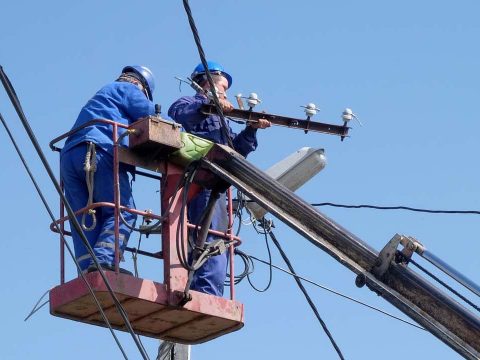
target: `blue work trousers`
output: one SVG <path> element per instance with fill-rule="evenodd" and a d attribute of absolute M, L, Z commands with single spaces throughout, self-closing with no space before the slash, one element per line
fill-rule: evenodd
<path fill-rule="evenodd" d="M 228 251 L 222 254 L 210 257 L 194 274 L 190 289 L 222 297 L 224 289 L 224 282 L 226 277 L 228 253 Z M 209 190 L 202 190 L 188 205 L 188 217 L 190 222 L 194 224 L 198 224 L 205 209 L 208 203 L 211 191 Z M 210 228 L 216 230 L 223 232 L 227 232 L 228 222 L 228 218 L 226 204 L 226 194 L 222 193 L 217 201 L 215 205 L 213 218 Z M 207 238 L 207 243 L 213 241 L 216 237 L 209 234 Z"/>
<path fill-rule="evenodd" d="M 85 158 L 87 150 L 87 143 L 82 143 L 61 154 L 61 176 L 64 186 L 66 198 L 75 212 L 86 206 L 89 197 L 87 186 L 84 167 Z M 86 238 L 93 249 L 98 261 L 102 264 L 114 266 L 115 237 L 114 232 L 114 207 L 97 207 L 96 212 L 96 226 L 90 231 L 84 231 Z M 114 202 L 113 161 L 113 156 L 97 146 L 96 153 L 97 168 L 94 177 L 93 202 Z M 121 205 L 131 208 L 135 207 L 128 173 L 125 165 L 120 164 L 119 175 Z M 82 239 L 71 225 L 75 255 L 82 271 L 86 270 L 93 262 L 83 243 Z M 131 229 L 120 221 L 119 232 L 120 258 L 131 233 Z M 134 226 L 137 216 L 124 210 L 122 214 L 125 220 L 130 226 Z M 92 217 L 87 214 L 85 225 L 89 228 L 92 224 Z M 81 214 L 76 217 L 81 224 Z"/>

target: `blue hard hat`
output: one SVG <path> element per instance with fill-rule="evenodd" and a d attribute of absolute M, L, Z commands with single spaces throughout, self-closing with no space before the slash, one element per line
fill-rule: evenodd
<path fill-rule="evenodd" d="M 152 102 L 153 98 L 153 92 L 155 88 L 155 79 L 153 74 L 151 70 L 144 66 L 136 65 L 131 66 L 127 66 L 123 68 L 122 73 L 131 73 L 135 74 L 142 83 L 147 92 L 148 97 Z"/>
<path fill-rule="evenodd" d="M 231 76 L 227 73 L 224 70 L 223 66 L 218 63 L 214 61 L 207 61 L 207 66 L 209 71 L 213 73 L 218 73 L 225 77 L 227 79 L 229 88 L 231 87 L 233 80 Z M 199 63 L 195 68 L 192 74 L 191 73 L 191 78 L 194 79 L 199 75 L 201 75 L 205 74 L 205 69 L 202 63 Z"/>

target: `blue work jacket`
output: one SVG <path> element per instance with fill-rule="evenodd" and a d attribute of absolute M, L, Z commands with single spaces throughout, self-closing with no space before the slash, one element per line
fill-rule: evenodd
<path fill-rule="evenodd" d="M 175 121 L 181 124 L 187 132 L 191 133 L 211 141 L 225 145 L 226 141 L 223 138 L 221 130 L 221 124 L 219 116 L 215 115 L 208 116 L 201 113 L 200 109 L 203 104 L 208 104 L 209 100 L 202 94 L 197 94 L 194 96 L 188 96 L 182 97 L 172 104 L 168 111 L 168 115 Z M 228 131 L 232 140 L 235 150 L 244 156 L 255 150 L 258 144 L 256 137 L 256 129 L 248 126 L 238 134 L 234 133 L 230 127 L 228 119 L 226 119 L 227 123 Z"/>
<path fill-rule="evenodd" d="M 112 120 L 122 124 L 129 125 L 138 119 L 155 113 L 155 106 L 136 85 L 128 82 L 120 82 L 116 81 L 105 86 L 98 91 L 87 103 L 82 109 L 72 129 L 75 129 L 93 119 L 101 119 Z M 108 124 L 96 123 L 80 130 L 68 137 L 62 152 L 63 153 L 83 142 L 92 142 L 112 155 L 113 150 L 112 131 L 112 126 Z M 128 145 L 128 138 L 124 137 L 121 142 L 121 145 Z M 125 132 L 125 129 L 119 128 L 119 135 Z"/>

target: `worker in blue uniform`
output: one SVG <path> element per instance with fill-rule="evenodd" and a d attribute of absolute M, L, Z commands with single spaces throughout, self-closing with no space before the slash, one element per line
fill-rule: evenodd
<path fill-rule="evenodd" d="M 113 132 L 112 125 L 101 123 L 94 123 L 71 134 L 67 139 L 60 156 L 60 170 L 66 198 L 75 212 L 93 202 L 114 202 L 113 157 Z M 126 66 L 117 80 L 103 87 L 92 97 L 82 109 L 72 129 L 76 129 L 94 119 L 105 119 L 128 125 L 141 118 L 155 113 L 155 107 L 152 101 L 152 95 L 155 86 L 154 75 L 146 66 Z M 88 215 L 78 215 L 77 219 L 82 223 L 85 235 L 102 267 L 106 270 L 113 270 L 115 241 L 114 226 L 114 207 L 103 206 L 95 209 L 95 213 Z M 120 204 L 129 208 L 135 208 L 129 175 L 133 169 L 120 162 L 119 170 Z M 83 272 L 97 270 L 90 255 L 87 251 L 80 236 L 72 226 L 72 235 L 76 258 Z M 136 215 L 122 210 L 122 215 L 127 225 L 120 221 L 119 231 L 120 257 L 123 252 L 136 220 Z M 126 130 L 119 127 L 120 145 L 126 146 L 128 141 L 127 137 L 120 137 Z M 90 170 L 94 171 L 90 178 L 86 171 L 87 163 L 91 165 Z M 129 272 L 121 268 L 121 272 Z"/>
<path fill-rule="evenodd" d="M 198 91 L 195 96 L 184 96 L 173 103 L 169 109 L 168 114 L 173 120 L 181 124 L 187 132 L 224 145 L 229 142 L 222 136 L 221 121 L 218 115 L 205 115 L 200 112 L 201 105 L 211 103 L 207 95 L 210 89 L 203 64 L 199 64 L 192 73 L 191 79 L 201 87 L 203 91 Z M 219 296 L 223 295 L 224 282 L 226 277 L 227 263 L 227 253 L 213 256 L 206 261 L 194 274 L 190 289 Z M 258 147 L 256 135 L 258 128 L 265 128 L 270 126 L 270 122 L 262 118 L 258 123 L 249 124 L 238 134 L 234 133 L 227 122 L 227 130 L 236 151 L 245 157 Z M 233 106 L 227 99 L 226 93 L 232 84 L 232 78 L 219 63 L 208 61 L 207 66 L 215 85 L 220 104 L 224 113 L 233 110 Z M 195 225 L 200 223 L 202 214 L 207 206 L 211 191 L 206 189 L 198 194 L 188 205 L 188 220 Z M 216 203 L 211 225 L 211 229 L 226 232 L 228 225 L 228 218 L 226 206 L 226 194 L 222 193 Z M 213 235 L 208 235 L 207 243 L 214 240 Z"/>

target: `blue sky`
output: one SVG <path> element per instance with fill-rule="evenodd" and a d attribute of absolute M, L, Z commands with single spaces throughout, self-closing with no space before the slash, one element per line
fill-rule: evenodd
<path fill-rule="evenodd" d="M 259 133 L 260 148 L 248 159 L 264 169 L 303 146 L 324 147 L 328 160 L 327 168 L 298 192 L 306 201 L 356 204 L 401 205 L 437 209 L 479 209 L 478 133 L 480 129 L 477 106 L 480 93 L 479 4 L 475 1 L 355 1 L 329 2 L 300 0 L 295 2 L 190 0 L 207 57 L 221 62 L 234 79 L 230 94 L 257 92 L 264 102 L 261 109 L 278 114 L 303 116 L 299 106 L 313 101 L 322 110 L 315 119 L 339 124 L 342 110 L 350 106 L 359 116 L 365 127 L 354 124 L 350 138 L 341 143 L 336 137 L 274 127 Z M 189 76 L 199 59 L 181 1 L 91 1 L 73 2 L 20 0 L 3 4 L 0 28 L 0 62 L 14 85 L 33 129 L 54 169 L 58 167 L 57 155 L 48 149 L 48 142 L 71 127 L 81 107 L 96 90 L 116 77 L 125 64 L 145 64 L 155 72 L 157 84 L 154 100 L 163 105 L 163 115 L 174 100 L 193 91 L 183 85 L 181 94 L 174 76 Z M 45 308 L 27 322 L 22 321 L 40 295 L 59 282 L 58 239 L 47 229 L 50 222 L 4 131 L 0 131 L 3 169 L 3 261 L 1 274 L 3 319 L 1 357 L 7 359 L 45 359 L 122 358 L 108 330 L 52 317 Z M 272 288 L 261 295 L 242 282 L 236 295 L 245 305 L 246 325 L 241 331 L 193 348 L 193 359 L 336 358 L 334 351 L 291 277 L 275 271 Z M 379 250 L 397 232 L 418 237 L 429 249 L 479 283 L 479 218 L 473 215 L 432 215 L 415 213 L 323 208 L 319 209 Z M 403 359 L 407 350 L 411 358 L 457 359 L 461 358 L 432 335 L 307 285 L 309 292 L 347 359 Z M 367 290 L 354 287 L 354 275 L 278 221 L 276 233 L 299 274 L 403 317 L 402 313 Z M 0 110 L 10 125 L 51 206 L 58 210 L 58 199 L 4 92 L 0 91 Z M 141 180 L 134 187 L 138 208 L 157 208 L 155 184 Z M 244 251 L 266 259 L 265 243 L 249 227 L 243 227 Z M 141 259 L 141 276 L 156 279 L 160 264 Z M 140 358 L 128 334 L 119 335 L 130 359 Z M 258 263 L 253 281 L 259 286 L 267 282 L 268 268 Z M 149 355 L 154 358 L 158 341 L 143 338 Z M 284 266 L 275 249 L 274 264 Z M 73 265 L 69 263 L 69 277 L 73 276 Z M 127 258 L 126 268 L 132 268 L 132 261 Z M 145 245 L 154 247 L 156 239 Z"/>

